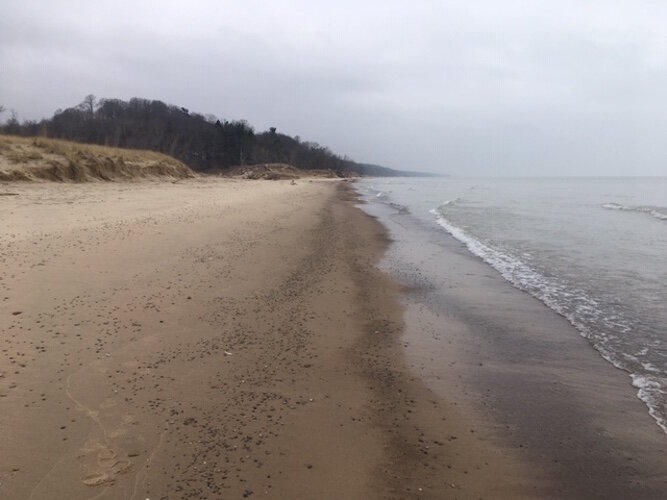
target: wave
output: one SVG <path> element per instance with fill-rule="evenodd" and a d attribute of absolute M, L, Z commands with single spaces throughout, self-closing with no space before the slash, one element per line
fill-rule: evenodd
<path fill-rule="evenodd" d="M 394 202 L 388 202 L 387 204 L 394 209 L 400 214 L 409 214 L 411 213 L 408 207 L 404 205 Z"/>
<path fill-rule="evenodd" d="M 372 195 L 379 198 L 381 197 L 385 197 L 386 193 L 379 189 L 374 185 L 368 185 L 365 190 L 367 195 Z"/>
<path fill-rule="evenodd" d="M 451 223 L 444 215 L 442 208 L 450 206 L 448 202 L 429 212 L 436 216 L 437 223 L 455 238 L 461 242 L 473 253 L 495 269 L 515 287 L 528 293 L 540 300 L 553 310 L 567 319 L 579 332 L 583 337 L 589 340 L 602 356 L 616 367 L 629 373 L 633 384 L 638 390 L 637 395 L 648 407 L 650 415 L 654 418 L 661 429 L 667 434 L 667 405 L 663 401 L 667 380 L 648 368 L 645 373 L 637 373 L 637 368 L 630 366 L 626 359 L 634 359 L 641 366 L 640 360 L 636 357 L 619 355 L 612 345 L 616 337 L 615 332 L 630 332 L 633 326 L 619 317 L 605 317 L 598 301 L 581 290 L 569 286 L 554 277 L 547 277 L 516 257 L 491 247 L 469 235 L 465 231 Z M 595 329 L 589 325 L 596 325 Z"/>
<path fill-rule="evenodd" d="M 382 203 L 396 210 L 400 214 L 409 214 L 411 213 L 408 207 L 402 204 L 397 203 L 389 200 L 389 195 L 392 191 L 383 191 L 375 187 L 375 185 L 371 185 L 366 188 L 366 192 L 367 196 L 375 198 L 376 202 Z"/>
<path fill-rule="evenodd" d="M 617 203 L 611 202 L 602 205 L 602 208 L 610 210 L 625 211 L 643 213 L 645 213 L 657 219 L 667 221 L 667 207 L 647 206 L 628 206 Z"/>
<path fill-rule="evenodd" d="M 370 188 L 369 189 L 369 193 L 370 195 L 374 195 L 374 197 L 381 200 L 389 198 L 388 197 L 389 192 L 382 191 L 372 187 Z"/>
<path fill-rule="evenodd" d="M 452 206 L 456 204 L 465 201 L 462 199 L 457 197 L 457 198 L 451 200 L 447 200 L 443 202 L 439 205 L 437 209 L 439 210 L 446 207 Z"/>

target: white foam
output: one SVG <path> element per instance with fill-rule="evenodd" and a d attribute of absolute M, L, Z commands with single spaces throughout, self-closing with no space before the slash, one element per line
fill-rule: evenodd
<path fill-rule="evenodd" d="M 663 213 L 656 210 L 651 210 L 649 213 L 654 217 L 659 219 L 662 220 L 667 220 L 667 213 Z"/>
<path fill-rule="evenodd" d="M 655 374 L 659 374 L 660 370 L 652 363 L 648 362 L 641 362 L 641 364 L 646 371 Z"/>
<path fill-rule="evenodd" d="M 457 197 L 457 198 L 451 200 L 447 200 L 441 203 L 438 208 L 439 209 L 449 206 L 451 206 L 459 202 L 463 201 L 462 199 Z"/>
<path fill-rule="evenodd" d="M 602 205 L 603 208 L 611 210 L 631 210 L 631 208 L 617 203 L 606 203 Z"/>
<path fill-rule="evenodd" d="M 657 409 L 661 400 L 665 397 L 665 392 L 662 388 L 667 381 L 657 377 L 635 374 L 631 374 L 632 382 L 633 386 L 638 389 L 637 395 L 641 400 L 645 402 L 649 409 L 649 413 L 656 421 L 662 430 L 667 434 L 667 420 L 661 415 Z"/>
<path fill-rule="evenodd" d="M 667 220 L 667 208 L 663 207 L 647 206 L 628 206 L 617 203 L 612 202 L 603 204 L 602 207 L 609 210 L 628 211 L 632 212 L 645 213 L 657 219 L 662 220 Z"/>

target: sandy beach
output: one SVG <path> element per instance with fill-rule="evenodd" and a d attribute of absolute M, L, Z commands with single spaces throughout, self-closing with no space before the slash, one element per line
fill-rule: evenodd
<path fill-rule="evenodd" d="M 326 181 L 277 182 L 199 179 L 180 182 L 100 183 L 9 183 L 2 187 L 1 305 L 2 325 L 0 368 L 0 498 L 206 498 L 264 496 L 276 498 L 361 498 L 427 494 L 441 496 L 443 489 L 480 484 L 480 477 L 469 481 L 467 471 L 448 470 L 463 441 L 456 441 L 456 419 L 406 370 L 394 339 L 402 324 L 397 285 L 374 268 L 388 241 L 383 227 L 360 211 L 345 183 Z"/>
<path fill-rule="evenodd" d="M 434 319 L 425 308 L 405 300 L 419 291 L 404 288 L 377 267 L 389 244 L 387 229 L 358 208 L 356 196 L 345 182 L 326 180 L 270 181 L 200 178 L 173 182 L 99 183 L 11 183 L 1 186 L 0 313 L 3 317 L 0 359 L 0 496 L 5 499 L 328 498 L 559 498 L 564 492 L 585 498 L 588 484 L 581 476 L 570 486 L 546 464 L 567 457 L 553 443 L 564 428 L 544 429 L 544 449 L 536 430 L 517 417 L 507 429 L 500 425 L 508 415 L 481 411 L 474 403 L 489 402 L 483 387 L 497 389 L 499 378 L 472 367 L 478 365 L 472 319 L 462 326 L 460 315 Z M 651 484 L 642 477 L 640 491 L 650 494 L 662 480 L 659 462 L 631 466 L 654 474 Z M 508 366 L 501 349 L 493 361 L 493 345 L 482 352 L 486 366 Z M 438 351 L 428 338 L 448 333 L 448 348 Z M 452 308 L 468 297 L 468 289 L 460 284 L 451 299 Z M 594 485 L 626 469 L 597 470 Z M 589 444 L 573 431 L 572 456 Z M 640 413 L 634 402 L 625 401 L 624 412 Z M 521 435 L 532 455 L 512 441 Z M 466 383 L 472 372 L 482 381 L 475 386 Z M 516 434 L 517 425 L 534 434 Z M 563 403 L 557 392 L 548 402 Z M 491 296 L 475 297 L 480 305 Z M 432 363 L 434 355 L 448 363 Z M 411 337 L 418 329 L 428 335 Z"/>

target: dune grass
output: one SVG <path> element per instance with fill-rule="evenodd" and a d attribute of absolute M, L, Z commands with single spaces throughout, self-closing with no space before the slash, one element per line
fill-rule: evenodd
<path fill-rule="evenodd" d="M 194 173 L 183 163 L 167 155 L 151 151 L 126 149 L 99 145 L 85 144 L 62 140 L 39 137 L 20 137 L 0 135 L 0 180 L 44 180 L 81 182 L 91 180 L 127 180 L 152 177 L 163 177 L 182 178 L 193 177 Z"/>

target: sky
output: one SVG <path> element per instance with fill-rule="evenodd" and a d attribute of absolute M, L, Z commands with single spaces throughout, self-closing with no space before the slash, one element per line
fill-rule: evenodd
<path fill-rule="evenodd" d="M 667 175 L 667 1 L 564 0 L 394 1 L 357 0 L 131 1 L 0 0 L 0 104 L 8 109 L 0 118 L 5 121 L 13 109 L 21 120 L 50 117 L 55 111 L 79 104 L 87 94 L 109 98 L 145 97 L 226 119 L 245 119 L 259 131 L 274 127 L 280 132 L 316 142 L 356 160 L 407 170 L 431 171 L 459 176 L 614 176 Z"/>

